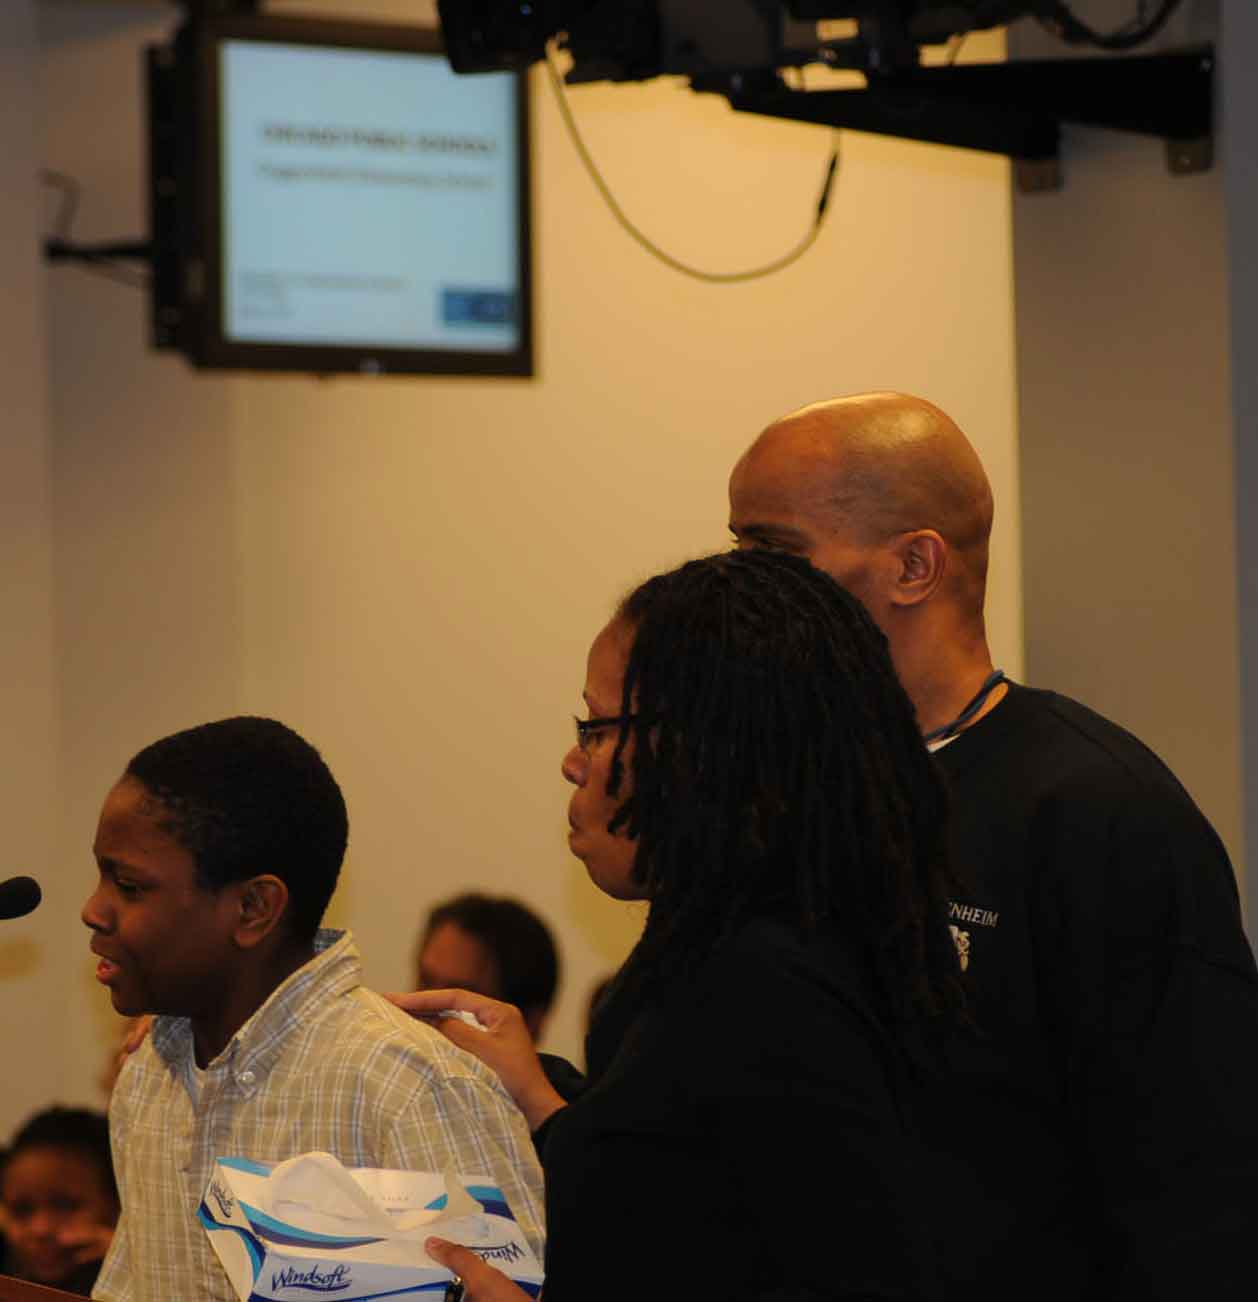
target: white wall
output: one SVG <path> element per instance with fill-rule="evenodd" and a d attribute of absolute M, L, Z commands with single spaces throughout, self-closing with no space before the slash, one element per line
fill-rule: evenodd
<path fill-rule="evenodd" d="M 44 281 L 36 250 L 42 212 L 38 184 L 36 42 L 34 0 L 11 0 L 0 7 L 0 83 L 4 88 L 4 112 L 0 114 L 0 164 L 4 171 L 4 199 L 0 206 L 0 281 L 5 309 L 0 318 L 0 391 L 5 409 L 0 428 L 0 603 L 4 616 L 4 635 L 0 642 L 0 681 L 3 685 L 4 717 L 0 746 L 5 833 L 0 878 L 31 874 L 44 881 L 45 904 L 27 919 L 0 921 L 0 1020 L 8 1050 L 8 1066 L 0 1074 L 0 1132 L 58 1091 L 66 1052 L 63 1038 L 50 1032 L 67 1005 L 70 963 L 63 919 L 76 893 L 76 886 L 43 870 L 54 856 L 55 766 L 57 715 L 48 462 L 50 445 L 45 338 Z"/>
<path fill-rule="evenodd" d="M 102 794 L 135 748 L 177 727 L 239 710 L 274 713 L 320 744 L 348 794 L 352 824 L 350 857 L 332 916 L 356 929 L 374 985 L 405 985 L 417 921 L 429 903 L 469 885 L 521 894 L 561 932 L 569 972 L 551 1046 L 574 1054 L 587 989 L 627 951 L 642 915 L 599 897 L 566 852 L 559 760 L 568 743 L 588 643 L 627 584 L 725 540 L 725 475 L 765 422 L 804 401 L 886 385 L 930 395 L 970 431 L 991 469 L 1000 506 L 990 616 L 998 657 L 1015 673 L 1021 664 L 1007 166 L 995 158 L 848 135 L 829 229 L 801 265 L 763 284 L 716 288 L 687 282 L 647 258 L 614 225 L 580 167 L 537 78 L 535 163 L 540 378 L 529 383 L 439 379 L 335 380 L 194 374 L 180 360 L 146 351 L 143 296 L 70 267 L 48 272 L 63 745 L 55 875 L 87 888 L 90 836 Z M 734 115 L 720 102 L 663 83 L 574 91 L 575 109 L 624 206 L 673 252 L 719 269 L 754 264 L 790 246 L 807 223 L 830 142 L 824 130 Z M 138 48 L 171 22 L 153 9 L 49 3 L 42 7 L 43 159 L 84 182 L 80 238 L 129 235 L 143 228 Z M 63 1033 L 76 1048 L 66 1087 L 87 1099 L 111 1022 L 91 981 L 83 929 L 68 909 L 58 961 L 75 972 Z"/>
<path fill-rule="evenodd" d="M 1236 232 L 1229 262 L 1225 189 L 1229 164 L 1189 177 L 1168 174 L 1163 144 L 1155 139 L 1085 128 L 1068 128 L 1062 143 L 1063 188 L 1057 193 L 1016 196 L 1013 208 L 1027 669 L 1031 681 L 1074 695 L 1133 730 L 1167 760 L 1219 830 L 1241 872 L 1243 841 L 1233 485 L 1233 419 L 1229 367 L 1229 282 L 1253 249 L 1253 224 Z M 1188 3 L 1152 48 L 1214 36 L 1213 4 Z M 1069 52 L 1027 22 L 1010 30 L 1010 57 L 1060 56 Z M 1074 7 L 1099 28 L 1115 27 L 1132 12 L 1125 0 L 1086 0 Z M 1253 146 L 1253 113 L 1232 123 Z M 1223 83 L 1222 115 L 1239 80 Z M 1250 250 L 1238 258 L 1237 239 Z"/>

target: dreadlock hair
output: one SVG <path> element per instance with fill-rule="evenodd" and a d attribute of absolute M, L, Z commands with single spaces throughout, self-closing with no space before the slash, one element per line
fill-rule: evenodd
<path fill-rule="evenodd" d="M 622 602 L 617 615 L 635 634 L 624 677 L 621 713 L 628 717 L 612 757 L 607 793 L 619 794 L 629 738 L 632 787 L 608 826 L 638 840 L 633 872 L 650 903 L 648 921 L 629 964 L 656 994 L 695 969 L 719 942 L 751 918 L 772 915 L 808 935 L 836 925 L 866 950 L 893 1017 L 932 1015 L 962 1007 L 958 960 L 945 921 L 950 882 L 945 837 L 946 798 L 881 634 L 861 605 L 832 579 L 799 557 L 749 550 L 712 555 L 646 581 Z"/>
<path fill-rule="evenodd" d="M 281 878 L 290 892 L 286 919 L 290 934 L 301 943 L 313 939 L 334 889 L 348 841 L 348 818 L 342 791 L 317 750 L 292 729 L 271 718 L 240 716 L 192 727 L 150 744 L 132 757 L 123 776 L 137 780 L 154 800 L 159 824 L 195 859 L 197 884 L 211 892 L 263 872 Z"/>

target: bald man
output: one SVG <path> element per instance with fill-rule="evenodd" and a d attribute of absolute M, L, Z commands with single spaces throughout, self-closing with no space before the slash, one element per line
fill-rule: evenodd
<path fill-rule="evenodd" d="M 950 1297 L 1028 1299 L 1251 1299 L 1258 1291 L 1258 1253 L 1247 1246 L 1258 1229 L 1258 973 L 1243 933 L 1234 876 L 1219 838 L 1168 769 L 1135 738 L 1072 700 L 1007 682 L 994 673 L 982 616 L 993 499 L 980 460 L 959 428 L 933 404 L 899 394 L 874 393 L 808 406 L 769 426 L 737 463 L 730 479 L 730 527 L 740 547 L 776 547 L 808 557 L 858 595 L 888 637 L 893 659 L 952 790 L 954 855 L 968 893 L 951 903 L 952 929 L 982 1035 L 956 1049 L 955 1071 L 924 1100 L 926 1130 L 939 1162 L 931 1175 Z"/>

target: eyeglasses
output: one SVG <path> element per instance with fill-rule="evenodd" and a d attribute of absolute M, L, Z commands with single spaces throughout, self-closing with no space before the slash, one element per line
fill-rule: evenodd
<path fill-rule="evenodd" d="M 588 754 L 603 732 L 611 728 L 622 728 L 639 717 L 636 713 L 617 716 L 598 717 L 587 719 L 574 717 L 577 745 L 583 754 Z"/>

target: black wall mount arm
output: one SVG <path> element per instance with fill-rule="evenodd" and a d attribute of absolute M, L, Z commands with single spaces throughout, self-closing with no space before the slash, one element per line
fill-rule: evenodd
<path fill-rule="evenodd" d="M 1053 188 L 1061 182 L 1057 165 L 1063 122 L 1156 136 L 1165 140 L 1171 171 L 1198 172 L 1211 166 L 1214 51 L 1210 44 L 1176 51 L 1142 56 L 1094 57 L 911 68 L 868 77 L 865 89 L 792 90 L 776 79 L 773 83 L 738 81 L 722 86 L 695 83 L 698 90 L 720 90 L 736 110 L 1002 154 L 1020 163 L 1019 178 L 1023 189 Z"/>

